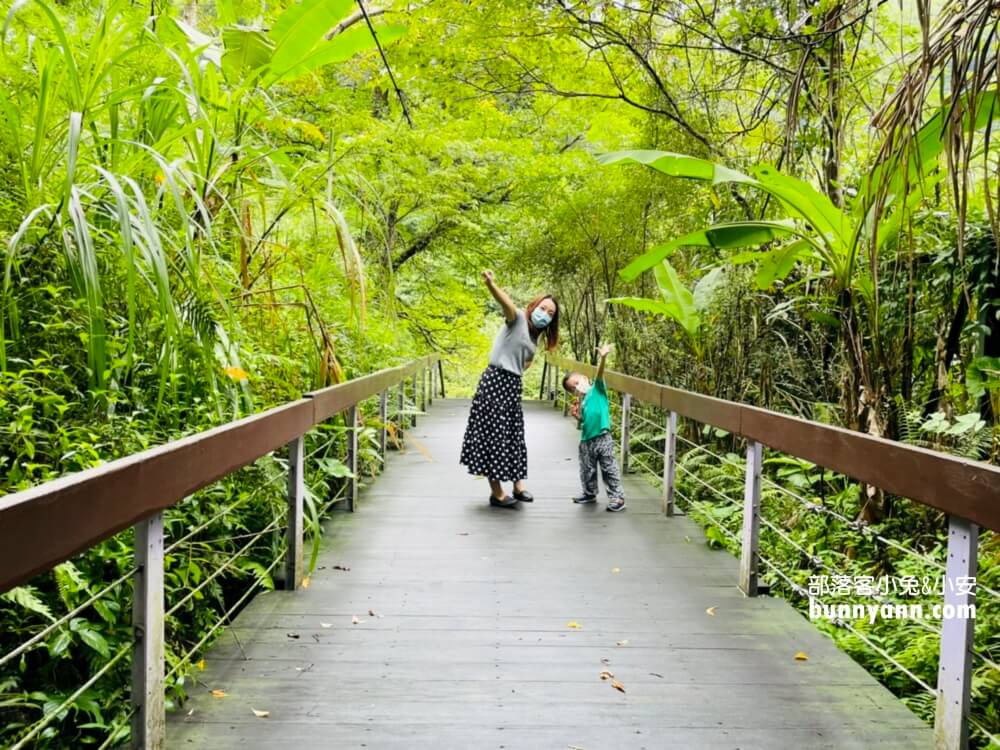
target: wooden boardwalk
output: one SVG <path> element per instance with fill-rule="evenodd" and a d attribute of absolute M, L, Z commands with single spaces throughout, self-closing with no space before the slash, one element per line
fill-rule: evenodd
<path fill-rule="evenodd" d="M 512 510 L 488 507 L 486 482 L 467 476 L 457 462 L 469 401 L 438 401 L 412 432 L 406 453 L 390 456 L 386 473 L 362 494 L 357 513 L 336 515 L 308 590 L 259 595 L 207 655 L 207 665 L 184 708 L 170 717 L 169 748 L 534 748 L 633 749 L 931 748 L 931 729 L 781 599 L 743 597 L 736 586 L 738 562 L 725 551 L 711 551 L 694 522 L 660 515 L 658 492 L 639 477 L 627 477 L 628 511 L 608 514 L 602 504 L 577 508 L 568 498 L 578 489 L 575 429 L 550 404 L 525 402 L 531 490 L 538 500 Z M 624 694 L 599 677 L 606 669 L 624 686 Z M 809 661 L 794 660 L 800 650 Z"/>

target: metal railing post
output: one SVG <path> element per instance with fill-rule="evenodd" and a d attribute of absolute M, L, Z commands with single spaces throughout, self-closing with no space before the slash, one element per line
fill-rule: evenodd
<path fill-rule="evenodd" d="M 134 551 L 136 569 L 132 610 L 134 642 L 132 656 L 132 680 L 131 699 L 134 711 L 131 728 L 131 747 L 144 750 L 160 750 L 166 746 L 164 623 L 164 549 L 162 512 L 158 512 L 134 525 Z"/>
<path fill-rule="evenodd" d="M 621 471 L 624 475 L 629 472 L 630 444 L 630 420 L 631 394 L 625 393 L 622 399 L 621 434 Z"/>
<path fill-rule="evenodd" d="M 971 679 L 975 620 L 968 615 L 974 610 L 976 600 L 974 579 L 977 572 L 977 562 L 979 529 L 978 525 L 949 514 L 949 525 L 946 568 L 944 584 L 944 608 L 941 626 L 939 666 L 934 734 L 934 750 L 966 750 L 968 744 Z"/>
<path fill-rule="evenodd" d="M 564 417 L 569 414 L 570 398 L 569 394 L 563 389 L 562 393 L 563 399 L 563 413 L 562 411 Z M 564 377 L 567 373 L 564 373 Z"/>
<path fill-rule="evenodd" d="M 417 397 L 418 377 L 415 372 L 412 377 L 413 398 L 414 408 L 411 417 L 411 426 L 415 427 L 417 423 L 417 409 L 418 401 Z"/>
<path fill-rule="evenodd" d="M 443 370 L 443 360 L 439 358 L 437 361 L 438 369 L 438 374 L 440 390 L 440 399 L 446 399 L 445 384 L 445 380 Z"/>
<path fill-rule="evenodd" d="M 387 443 L 388 429 L 387 425 L 388 419 L 388 390 L 383 390 L 380 394 L 379 413 L 380 427 L 379 450 L 384 462 L 387 454 Z"/>
<path fill-rule="evenodd" d="M 669 410 L 666 421 L 666 430 L 664 450 L 663 481 L 663 511 L 666 516 L 673 516 L 675 510 L 674 493 L 676 458 L 677 413 Z"/>
<path fill-rule="evenodd" d="M 565 377 L 565 372 L 564 374 L 558 366 L 555 370 L 556 386 L 554 389 L 553 403 L 555 408 L 559 408 L 560 396 L 561 394 L 564 398 L 566 395 L 564 390 L 562 387 L 562 382 Z"/>
<path fill-rule="evenodd" d="M 539 400 L 544 400 L 545 396 L 545 392 L 547 383 L 548 369 L 549 365 L 547 359 L 543 361 L 543 368 L 541 377 L 541 381 L 539 395 Z"/>
<path fill-rule="evenodd" d="M 747 447 L 745 490 L 743 512 L 743 521 L 741 543 L 740 579 L 739 586 L 746 596 L 753 597 L 758 595 L 758 564 L 762 454 L 762 444 L 752 440 Z"/>
<path fill-rule="evenodd" d="M 434 384 L 434 372 L 433 363 L 427 366 L 426 370 L 428 382 L 428 394 L 427 401 L 429 407 L 433 404 L 435 382 Z"/>
<path fill-rule="evenodd" d="M 426 412 L 427 407 L 426 394 L 426 368 L 421 368 L 419 373 L 420 389 L 420 412 Z"/>
<path fill-rule="evenodd" d="M 398 403 L 397 426 L 397 445 L 402 446 L 405 435 L 404 413 L 405 409 L 405 378 L 399 382 Z"/>
<path fill-rule="evenodd" d="M 347 509 L 350 512 L 354 512 L 357 500 L 359 480 L 358 475 L 358 406 L 355 404 L 349 407 L 347 420 L 348 426 L 347 466 L 352 475 L 348 478 Z"/>
<path fill-rule="evenodd" d="M 303 539 L 304 515 L 304 436 L 300 436 L 287 443 L 288 461 L 287 488 L 286 551 L 284 588 L 289 591 L 298 589 L 303 578 Z"/>

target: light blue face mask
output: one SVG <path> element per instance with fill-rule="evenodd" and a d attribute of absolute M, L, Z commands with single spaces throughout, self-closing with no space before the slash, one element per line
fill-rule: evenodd
<path fill-rule="evenodd" d="M 531 318 L 531 322 L 536 329 L 545 329 L 550 323 L 552 319 L 552 316 L 540 308 L 536 308 L 532 311 Z"/>

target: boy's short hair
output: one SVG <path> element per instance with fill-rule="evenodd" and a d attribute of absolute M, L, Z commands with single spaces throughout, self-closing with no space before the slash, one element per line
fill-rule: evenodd
<path fill-rule="evenodd" d="M 571 371 L 566 374 L 563 379 L 562 384 L 565 391 L 570 391 L 568 383 L 569 379 L 575 376 L 579 376 L 581 374 L 576 372 Z"/>

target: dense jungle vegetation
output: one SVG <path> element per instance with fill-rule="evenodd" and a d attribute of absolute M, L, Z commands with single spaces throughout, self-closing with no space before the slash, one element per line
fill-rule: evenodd
<path fill-rule="evenodd" d="M 489 267 L 521 302 L 548 290 L 562 303 L 563 354 L 590 360 L 601 340 L 617 343 L 613 368 L 673 385 L 988 461 L 1000 456 L 1000 149 L 995 141 L 1000 5 L 994 0 L 513 1 L 193 0 L 16 0 L 5 15 L 0 63 L 0 236 L 4 242 L 0 316 L 0 493 L 10 493 L 299 397 L 303 392 L 440 350 L 452 395 L 469 395 L 500 317 L 479 282 Z M 0 745 L 13 745 L 44 716 L 51 721 L 30 740 L 37 747 L 110 747 L 128 738 L 128 658 L 116 660 L 90 689 L 75 695 L 80 683 L 128 651 L 130 628 L 131 531 L 0 597 L 0 655 L 101 593 L 69 621 L 0 666 Z M 790 578 L 770 577 L 774 592 L 804 606 L 795 589 L 816 574 L 940 576 L 946 524 L 941 514 L 824 472 L 805 462 L 774 456 L 766 462 L 764 551 Z M 284 456 L 274 455 L 191 497 L 167 515 L 168 672 L 173 707 L 196 682 L 203 643 L 224 612 L 248 590 L 276 586 L 269 564 L 282 549 Z M 916 622 L 880 621 L 825 629 L 924 719 L 933 716 L 938 648 L 936 630 Z M 686 429 L 685 438 L 707 450 L 682 448 L 680 488 L 713 545 L 732 546 L 726 532 L 739 530 L 743 448 L 725 434 Z M 986 532 L 981 539 L 973 703 L 974 744 L 985 748 L 1000 729 L 1000 540 Z M 322 517 L 343 481 L 344 424 L 332 424 L 308 435 L 310 535 L 319 544 Z M 377 473 L 377 412 L 368 410 L 361 436 L 363 473 Z M 656 446 L 663 432 L 646 426 L 637 437 Z M 527 379 L 526 396 L 539 391 L 537 366 Z M 831 512 L 807 512 L 803 497 Z"/>

